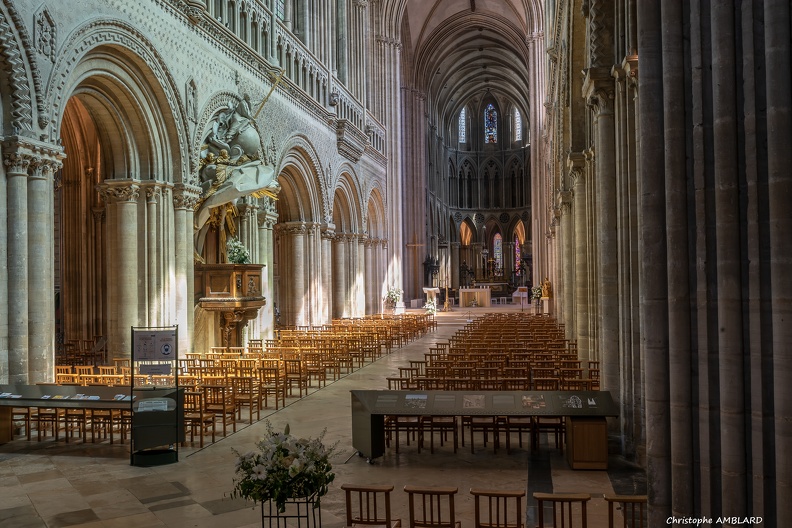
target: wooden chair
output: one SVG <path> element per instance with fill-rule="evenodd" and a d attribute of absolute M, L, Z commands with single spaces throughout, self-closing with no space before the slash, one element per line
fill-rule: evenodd
<path fill-rule="evenodd" d="M 592 497 L 588 494 L 563 494 L 541 493 L 537 492 L 532 495 L 537 501 L 537 509 L 538 527 L 545 527 L 545 520 L 544 503 L 550 503 L 550 507 L 552 512 L 551 519 L 553 528 L 587 528 L 587 517 L 586 504 Z M 580 515 L 575 515 L 577 510 Z"/>
<path fill-rule="evenodd" d="M 475 489 L 471 488 L 469 493 L 474 496 L 474 528 L 525 528 L 524 520 L 523 499 L 526 491 L 518 490 L 501 490 Z"/>
<path fill-rule="evenodd" d="M 293 394 L 293 386 L 297 385 L 300 399 L 303 395 L 303 391 L 308 392 L 308 376 L 303 361 L 300 359 L 284 359 L 283 363 L 284 369 L 284 381 L 290 396 Z"/>
<path fill-rule="evenodd" d="M 399 415 L 386 415 L 384 419 L 385 423 L 386 445 L 390 446 L 392 437 L 395 442 L 395 452 L 399 454 L 400 436 L 402 432 L 406 433 L 406 443 L 409 447 L 411 437 L 416 440 L 419 454 L 423 444 L 423 429 L 420 416 Z"/>
<path fill-rule="evenodd" d="M 401 528 L 401 519 L 392 519 L 390 495 L 394 488 L 392 485 L 358 485 L 342 484 L 341 489 L 345 491 L 346 511 L 346 528 L 356 528 L 366 526 L 377 526 L 381 528 Z"/>
<path fill-rule="evenodd" d="M 403 490 L 408 493 L 409 515 L 409 528 L 461 528 L 461 523 L 455 519 L 454 496 L 459 490 L 455 487 L 422 487 L 406 485 Z"/>
<path fill-rule="evenodd" d="M 204 437 L 211 428 L 212 443 L 216 442 L 216 422 L 214 414 L 206 412 L 205 407 L 205 397 L 203 391 L 184 391 L 184 419 L 185 429 L 189 428 L 190 434 L 190 441 L 194 442 L 195 433 L 198 432 L 199 438 L 199 444 L 202 449 L 204 445 Z"/>
<path fill-rule="evenodd" d="M 647 495 L 642 495 L 636 496 L 612 495 L 606 494 L 604 497 L 608 504 L 608 528 L 616 528 L 614 506 L 618 505 L 622 512 L 622 521 L 621 526 L 624 528 L 644 528 L 647 524 L 646 516 L 647 512 Z"/>
<path fill-rule="evenodd" d="M 247 406 L 249 411 L 249 423 L 253 424 L 253 415 L 255 410 L 256 421 L 260 420 L 260 399 L 257 380 L 251 377 L 237 376 L 230 376 L 229 379 L 234 392 L 234 398 L 237 409 L 237 420 L 241 421 L 242 411 L 242 407 Z"/>
<path fill-rule="evenodd" d="M 275 409 L 278 410 L 280 401 L 285 407 L 286 393 L 286 386 L 281 377 L 279 368 L 276 362 L 268 362 L 264 364 L 266 365 L 259 368 L 259 389 L 260 389 L 264 407 L 268 407 L 268 396 L 272 394 L 275 398 Z"/>
<path fill-rule="evenodd" d="M 439 434 L 440 442 L 441 447 L 448 438 L 448 434 L 451 433 L 453 442 L 453 450 L 455 454 L 458 449 L 458 421 L 457 416 L 445 416 L 433 415 L 431 416 L 423 417 L 422 423 L 423 433 L 424 438 L 428 431 L 430 439 L 430 453 L 434 453 L 434 439 L 435 433 Z"/>
<path fill-rule="evenodd" d="M 121 412 L 113 409 L 92 409 L 90 412 L 90 419 L 91 439 L 92 443 L 96 442 L 97 437 L 102 439 L 109 438 L 110 444 L 114 444 L 114 432 L 115 418 L 114 414 Z"/>
<path fill-rule="evenodd" d="M 493 448 L 496 453 L 500 443 L 500 431 L 505 429 L 505 425 L 500 421 L 498 416 L 471 415 L 473 416 L 463 416 L 462 422 L 463 428 L 468 427 L 470 431 L 470 441 L 471 453 L 475 453 L 474 442 L 474 433 L 481 432 L 483 436 L 483 444 L 486 449 L 490 432 L 493 436 Z"/>
<path fill-rule="evenodd" d="M 203 389 L 205 392 L 205 410 L 208 412 L 221 419 L 223 427 L 223 436 L 227 436 L 227 426 L 230 422 L 233 432 L 236 432 L 236 404 L 232 387 L 225 385 L 204 385 Z"/>
<path fill-rule="evenodd" d="M 24 424 L 25 432 L 28 441 L 31 441 L 32 425 L 33 420 L 36 419 L 37 409 L 36 407 L 14 407 L 12 410 L 12 423 L 22 422 Z"/>

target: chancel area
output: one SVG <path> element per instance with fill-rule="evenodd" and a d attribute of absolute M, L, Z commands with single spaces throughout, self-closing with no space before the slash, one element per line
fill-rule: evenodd
<path fill-rule="evenodd" d="M 792 526 L 792 356 L 792 235 L 792 10 L 787 0 L 739 3 L 632 0 L 2 0 L 0 9 L 0 383 L 6 396 L 42 387 L 63 387 L 61 398 L 98 386 L 174 385 L 173 373 L 136 370 L 136 331 L 174 332 L 162 354 L 178 353 L 175 365 L 200 417 L 190 432 L 202 453 L 220 448 L 242 422 L 252 429 L 311 394 L 318 418 L 338 382 L 349 390 L 536 391 L 535 379 L 557 379 L 544 390 L 606 390 L 614 406 L 597 437 L 605 452 L 644 474 L 647 526 L 694 518 L 725 519 L 724 527 L 762 517 L 764 526 Z M 130 445 L 131 423 L 123 412 L 57 411 L 35 405 L 0 420 L 0 437 L 8 441 L 2 476 L 14 479 L 14 508 L 36 503 L 15 466 L 27 457 L 46 468 L 45 446 Z M 394 422 L 386 453 L 399 446 L 430 458 L 434 434 Z M 570 428 L 544 429 L 531 417 L 531 445 L 556 453 L 559 465 Z M 483 440 L 523 443 L 503 418 L 474 437 Z M 452 429 L 473 444 L 473 430 L 461 422 Z M 73 522 L 40 514 L 42 522 L 65 527 Z M 426 375 L 433 359 L 445 367 L 441 376 Z M 333 423 L 344 424 L 349 438 L 352 418 L 347 411 Z M 602 496 L 617 487 L 571 490 Z M 208 392 L 218 405 L 203 422 Z"/>

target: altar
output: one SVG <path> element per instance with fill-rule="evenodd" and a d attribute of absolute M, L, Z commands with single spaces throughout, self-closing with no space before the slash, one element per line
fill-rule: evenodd
<path fill-rule="evenodd" d="M 459 303 L 460 307 L 472 307 L 474 300 L 477 307 L 491 307 L 491 292 L 490 288 L 486 287 L 484 288 L 461 288 L 459 291 Z"/>

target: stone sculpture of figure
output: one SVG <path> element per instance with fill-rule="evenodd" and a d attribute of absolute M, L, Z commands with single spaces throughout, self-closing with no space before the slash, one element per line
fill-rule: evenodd
<path fill-rule="evenodd" d="M 238 103 L 230 105 L 217 115 L 210 131 L 206 137 L 201 152 L 201 166 L 199 174 L 203 191 L 195 216 L 197 231 L 195 239 L 196 251 L 200 256 L 207 231 L 207 223 L 214 209 L 228 203 L 235 203 L 237 199 L 247 196 L 274 195 L 280 190 L 273 168 L 269 166 L 260 158 L 261 148 L 261 140 L 250 111 L 250 98 L 246 94 Z"/>
<path fill-rule="evenodd" d="M 552 286 L 550 281 L 548 277 L 545 277 L 545 278 L 541 285 L 542 293 L 542 297 L 544 297 L 548 298 L 552 297 Z"/>

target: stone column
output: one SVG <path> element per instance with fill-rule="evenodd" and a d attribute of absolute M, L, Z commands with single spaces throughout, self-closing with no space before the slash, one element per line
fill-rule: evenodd
<path fill-rule="evenodd" d="M 735 41 L 739 38 L 735 32 L 735 6 L 728 3 L 714 2 L 710 13 L 712 52 L 712 97 L 713 121 L 715 233 L 715 255 L 717 263 L 717 314 L 719 327 L 718 346 L 720 419 L 722 499 L 723 514 L 730 517 L 742 515 L 747 510 L 746 461 L 745 384 L 743 330 L 745 322 L 742 317 L 743 295 L 739 288 L 742 272 L 740 231 L 744 228 L 739 195 L 741 185 L 738 170 L 738 112 L 737 101 L 743 92 L 736 87 L 735 80 L 737 73 Z M 664 61 L 664 77 L 667 69 Z"/>
<path fill-rule="evenodd" d="M 333 246 L 333 274 L 333 318 L 340 318 L 348 315 L 345 310 L 346 291 L 347 289 L 346 279 L 347 267 L 345 234 L 337 234 L 334 239 Z"/>
<path fill-rule="evenodd" d="M 55 326 L 54 301 L 54 214 L 52 198 L 54 191 L 54 172 L 60 168 L 60 162 L 46 157 L 39 157 L 34 161 L 33 170 L 28 177 L 27 193 L 28 253 L 28 290 L 36 293 L 28 298 L 28 383 L 49 382 L 54 381 L 54 330 Z"/>
<path fill-rule="evenodd" d="M 96 334 L 105 336 L 106 339 L 108 330 L 106 323 L 106 301 L 107 267 L 104 265 L 106 257 L 106 241 L 105 237 L 106 221 L 106 206 L 92 208 L 94 232 L 94 256 L 92 275 L 94 279 L 93 290 L 95 291 L 94 300 L 93 326 Z"/>
<path fill-rule="evenodd" d="M 332 323 L 334 301 L 333 282 L 333 244 L 335 224 L 325 224 L 322 229 L 321 236 L 321 259 L 322 263 L 321 274 L 321 286 L 324 293 L 322 311 L 322 323 L 327 324 Z"/>
<path fill-rule="evenodd" d="M 569 162 L 572 166 L 571 173 L 571 182 L 573 194 L 573 208 L 575 257 L 574 264 L 575 268 L 574 315 L 578 345 L 578 351 L 580 359 L 586 361 L 591 359 L 589 341 L 588 270 L 588 256 L 587 233 L 588 229 L 587 218 L 587 203 L 585 173 L 585 159 L 582 153 L 569 153 Z"/>
<path fill-rule="evenodd" d="M 574 248 L 575 240 L 574 236 L 573 203 L 573 191 L 564 188 L 559 191 L 557 200 L 561 214 L 559 230 L 561 238 L 560 249 L 560 260 L 563 264 L 560 276 L 560 283 L 556 291 L 561 294 L 556 297 L 557 308 L 561 314 L 561 321 L 565 324 L 566 338 L 572 338 L 575 329 L 574 288 L 575 255 Z M 571 173 L 566 179 L 572 180 Z"/>
<path fill-rule="evenodd" d="M 175 320 L 179 327 L 178 335 L 179 339 L 179 353 L 184 354 L 192 351 L 192 336 L 194 320 L 194 265 L 193 260 L 194 248 L 193 235 L 194 209 L 200 195 L 200 189 L 190 185 L 178 184 L 174 188 L 173 196 L 174 216 L 175 283 L 173 290 L 175 294 Z"/>
<path fill-rule="evenodd" d="M 366 238 L 363 242 L 365 249 L 364 261 L 365 265 L 364 293 L 365 297 L 365 305 L 364 314 L 371 314 L 375 312 L 374 303 L 376 298 L 375 291 L 375 282 L 374 255 L 373 248 L 377 241 L 372 238 Z"/>
<path fill-rule="evenodd" d="M 109 350 L 113 357 L 128 358 L 131 354 L 131 327 L 141 325 L 138 316 L 138 282 L 139 278 L 138 261 L 138 201 L 140 193 L 140 180 L 107 180 L 103 185 L 105 195 L 116 210 L 114 218 L 115 224 L 108 227 L 115 233 L 114 258 L 112 265 L 112 280 L 110 287 L 116 290 L 115 309 L 117 313 L 115 328 L 111 330 L 111 341 L 113 348 Z"/>
<path fill-rule="evenodd" d="M 146 193 L 146 224 L 147 254 L 147 286 L 146 290 L 148 299 L 146 304 L 148 309 L 147 317 L 149 326 L 160 326 L 159 298 L 162 294 L 158 265 L 160 256 L 158 251 L 160 243 L 157 226 L 158 212 L 158 204 L 161 199 L 161 189 L 156 183 L 147 183 L 143 185 Z"/>
<path fill-rule="evenodd" d="M 617 282 L 619 265 L 616 223 L 616 191 L 614 127 L 614 89 L 609 67 L 589 68 L 583 89 L 588 105 L 593 110 L 596 163 L 595 193 L 596 205 L 597 261 L 596 259 L 598 349 L 601 360 L 602 389 L 611 391 L 615 402 L 619 406 L 619 364 L 618 333 L 619 325 L 618 286 Z"/>
<path fill-rule="evenodd" d="M 671 514 L 671 488 L 672 476 L 669 453 L 670 441 L 669 398 L 668 381 L 669 377 L 667 284 L 664 177 L 663 134 L 663 119 L 657 107 L 663 96 L 661 1 L 638 1 L 637 12 L 638 30 L 638 44 L 641 72 L 639 107 L 640 129 L 639 133 L 641 153 L 639 157 L 638 188 L 640 217 L 639 256 L 639 280 L 641 285 L 640 318 L 642 341 L 641 355 L 645 360 L 645 411 L 647 447 L 647 463 L 649 505 L 648 526 L 663 526 Z"/>
<path fill-rule="evenodd" d="M 274 294 L 273 290 L 274 256 L 273 230 L 278 218 L 274 202 L 267 197 L 261 205 L 258 214 L 259 236 L 259 247 L 258 262 L 264 264 L 262 279 L 262 295 L 266 298 L 266 303 L 259 311 L 259 337 L 263 339 L 270 339 L 274 334 Z"/>
<path fill-rule="evenodd" d="M 8 268 L 8 221 L 0 223 L 0 357 L 9 358 L 9 349 L 8 344 L 9 318 L 8 299 L 9 291 Z M 3 153 L 5 146 L 0 142 L 0 204 L 7 206 L 7 190 L 6 157 Z M 5 384 L 9 383 L 8 361 L 0 361 L 0 383 Z M 13 164 L 13 158 L 8 163 Z"/>
<path fill-rule="evenodd" d="M 381 51 L 382 63 L 382 93 L 372 99 L 381 99 L 385 106 L 381 114 L 388 133 L 386 188 L 388 205 L 386 212 L 387 235 L 389 254 L 387 262 L 388 274 L 385 283 L 393 287 L 402 287 L 403 232 L 402 227 L 403 211 L 401 153 L 403 141 L 401 127 L 401 70 L 401 44 L 399 40 L 398 28 L 384 28 L 384 32 L 377 35 L 377 44 Z"/>
<path fill-rule="evenodd" d="M 359 265 L 357 252 L 358 254 L 357 233 L 351 233 L 346 237 L 347 269 L 347 292 L 345 306 L 346 313 L 353 318 L 357 313 L 356 303 L 357 299 L 357 284 L 358 265 Z"/>
<path fill-rule="evenodd" d="M 8 384 L 18 383 L 25 384 L 29 383 L 28 370 L 28 333 L 29 301 L 28 288 L 18 286 L 28 284 L 28 224 L 27 199 L 28 171 L 34 158 L 28 153 L 17 151 L 18 146 L 4 146 L 7 186 L 7 230 L 10 235 L 7 240 L 8 284 L 17 286 L 8 289 L 8 306 L 13 308 L 8 311 Z"/>
<path fill-rule="evenodd" d="M 792 260 L 792 250 L 789 239 L 792 228 L 790 213 L 790 197 L 792 193 L 792 175 L 789 170 L 792 165 L 792 102 L 789 97 L 792 90 L 792 77 L 789 66 L 792 62 L 792 51 L 790 43 L 790 4 L 784 0 L 765 0 L 764 7 L 765 46 L 767 101 L 768 208 L 769 242 L 772 254 L 770 258 L 770 272 L 772 287 L 770 295 L 773 349 L 773 400 L 775 416 L 774 426 L 776 482 L 775 497 L 777 497 L 776 520 L 778 526 L 792 526 L 792 507 L 786 498 L 792 497 L 792 451 L 787 446 L 792 445 L 792 386 L 789 382 L 792 377 L 792 327 L 789 323 L 792 318 L 792 275 L 789 271 Z"/>
<path fill-rule="evenodd" d="M 367 238 L 364 234 L 359 234 L 353 242 L 356 247 L 356 251 L 357 257 L 356 261 L 355 284 L 355 298 L 354 313 L 356 317 L 361 317 L 366 313 L 365 300 L 365 289 L 366 285 L 365 280 L 366 272 L 365 245 Z"/>
<path fill-rule="evenodd" d="M 10 235 L 7 240 L 8 284 L 15 286 L 8 289 L 8 304 L 11 308 L 8 312 L 8 383 L 12 384 L 16 383 L 25 384 L 29 383 L 28 370 L 28 361 L 29 299 L 28 288 L 18 286 L 28 284 L 28 224 L 27 199 L 28 171 L 34 158 L 28 153 L 18 151 L 16 145 L 4 146 L 7 186 L 7 231 Z"/>
<path fill-rule="evenodd" d="M 663 34 L 663 119 L 665 143 L 665 200 L 667 235 L 668 329 L 670 376 L 669 380 L 671 460 L 672 476 L 672 513 L 682 515 L 694 511 L 695 450 L 690 432 L 692 421 L 693 366 L 691 362 L 691 344 L 696 340 L 691 334 L 689 263 L 696 259 L 689 254 L 688 226 L 687 145 L 687 133 L 685 91 L 686 73 L 684 51 L 687 37 L 683 35 L 685 23 L 682 3 L 670 2 L 661 7 Z M 721 381 L 721 386 L 731 388 L 732 384 Z"/>
<path fill-rule="evenodd" d="M 514 242 L 504 240 L 503 245 L 503 256 L 502 254 L 503 262 L 503 274 L 506 281 L 510 281 L 512 271 L 514 271 L 514 261 L 515 255 L 514 246 Z"/>
<path fill-rule="evenodd" d="M 460 284 L 460 276 L 459 269 L 461 264 L 460 261 L 460 248 L 461 244 L 458 242 L 451 242 L 451 260 L 450 264 L 451 268 L 450 272 L 451 276 L 451 288 L 459 288 Z"/>
<path fill-rule="evenodd" d="M 284 270 L 283 274 L 290 283 L 290 297 L 288 301 L 290 314 L 289 322 L 298 326 L 307 324 L 306 310 L 307 306 L 306 298 L 305 269 L 305 236 L 307 232 L 307 226 L 302 222 L 289 222 L 282 231 L 286 235 L 285 246 L 290 253 L 291 270 Z"/>
<path fill-rule="evenodd" d="M 347 12 L 347 0 L 336 1 L 335 23 L 336 29 L 336 67 L 338 80 L 343 84 L 347 85 L 348 69 L 348 35 Z"/>

